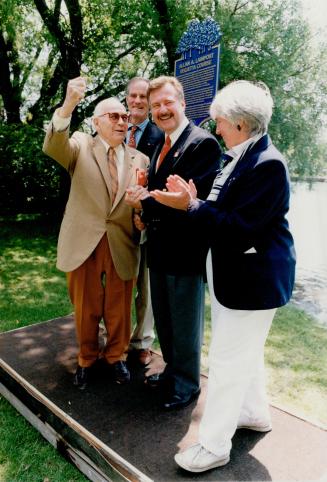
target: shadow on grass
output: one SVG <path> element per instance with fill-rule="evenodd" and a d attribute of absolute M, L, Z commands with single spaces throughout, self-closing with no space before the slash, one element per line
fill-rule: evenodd
<path fill-rule="evenodd" d="M 57 227 L 47 223 L 31 222 L 19 222 L 0 225 L 2 234 L 0 242 L 0 256 L 1 260 L 0 267 L 0 310 L 1 314 L 0 325 L 0 331 L 5 331 L 70 313 L 72 309 L 67 293 L 65 274 L 57 270 L 55 266 L 56 260 L 56 236 Z"/>

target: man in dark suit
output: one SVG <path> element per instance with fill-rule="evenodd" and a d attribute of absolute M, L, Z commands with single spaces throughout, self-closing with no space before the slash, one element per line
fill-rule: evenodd
<path fill-rule="evenodd" d="M 148 191 L 140 186 L 128 190 L 127 200 L 135 207 L 141 207 L 143 211 L 142 218 L 147 225 L 148 251 L 152 305 L 157 332 L 163 356 L 166 365 L 164 373 L 159 376 L 150 376 L 147 380 L 149 384 L 159 383 L 164 389 L 163 408 L 167 410 L 185 407 L 198 397 L 200 390 L 200 360 L 202 340 L 204 299 L 203 280 L 204 264 L 206 249 L 199 233 L 194 231 L 185 213 L 162 205 L 149 196 Z M 168 175 L 178 174 L 186 179 L 194 179 L 200 198 L 205 199 L 210 190 L 210 185 L 215 177 L 221 151 L 218 143 L 214 137 L 206 131 L 195 126 L 186 118 L 184 95 L 182 86 L 176 78 L 163 76 L 150 81 L 149 98 L 153 120 L 165 133 L 165 142 L 158 145 L 151 161 L 148 178 L 148 190 L 164 189 Z"/>
<path fill-rule="evenodd" d="M 131 147 L 133 147 L 147 156 L 151 159 L 156 146 L 164 141 L 164 134 L 149 118 L 149 109 L 148 94 L 149 80 L 141 77 L 134 77 L 128 82 L 126 101 L 130 115 L 128 129 L 126 137 L 126 143 Z M 149 290 L 149 276 L 146 257 L 146 233 L 144 230 L 141 235 L 141 256 L 136 288 L 137 288 L 135 300 L 136 325 L 131 338 L 129 348 L 129 360 L 137 360 L 140 364 L 145 366 L 149 364 L 151 360 L 151 353 L 150 348 L 154 340 L 153 319 L 153 315 Z"/>

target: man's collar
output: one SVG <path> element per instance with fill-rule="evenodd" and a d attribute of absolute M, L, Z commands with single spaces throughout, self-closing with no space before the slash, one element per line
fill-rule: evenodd
<path fill-rule="evenodd" d="M 130 130 L 134 125 L 138 127 L 140 130 L 144 131 L 144 130 L 149 122 L 149 120 L 147 117 L 144 121 L 138 124 L 134 124 L 130 123 L 128 125 L 128 130 Z"/>
<path fill-rule="evenodd" d="M 111 147 L 110 144 L 108 144 L 99 134 L 99 138 L 103 144 L 105 148 L 105 149 L 107 153 L 110 147 Z M 118 153 L 122 148 L 123 150 L 123 146 L 122 144 L 118 144 L 120 145 L 114 147 L 115 150 L 117 154 L 118 154 Z"/>
<path fill-rule="evenodd" d="M 184 118 L 180 124 L 169 136 L 171 140 L 171 145 L 173 145 L 177 140 L 180 136 L 181 134 L 188 125 L 189 123 L 189 121 L 186 116 Z M 167 134 L 165 134 L 165 139 L 167 136 Z"/>

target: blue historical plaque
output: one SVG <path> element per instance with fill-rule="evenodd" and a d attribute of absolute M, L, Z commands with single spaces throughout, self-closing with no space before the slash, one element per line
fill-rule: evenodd
<path fill-rule="evenodd" d="M 178 45 L 177 52 L 182 55 L 175 63 L 175 76 L 179 79 L 183 86 L 185 95 L 186 107 L 186 116 L 193 121 L 197 126 L 210 118 L 209 113 L 209 107 L 218 89 L 219 79 L 220 47 L 221 32 L 219 26 L 213 19 L 209 18 L 202 22 L 195 20 L 191 21 L 187 30 L 183 35 Z"/>

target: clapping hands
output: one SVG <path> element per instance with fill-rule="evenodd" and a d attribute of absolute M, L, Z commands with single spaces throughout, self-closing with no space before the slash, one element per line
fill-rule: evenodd
<path fill-rule="evenodd" d="M 183 210 L 187 210 L 188 207 L 191 201 L 197 197 L 197 192 L 196 187 L 193 181 L 191 180 L 188 182 L 184 180 L 184 179 L 177 175 L 171 175 L 167 178 L 167 182 L 166 184 L 168 192 L 166 191 L 155 190 L 150 192 L 150 196 L 154 198 L 157 201 L 167 206 L 177 209 Z"/>

